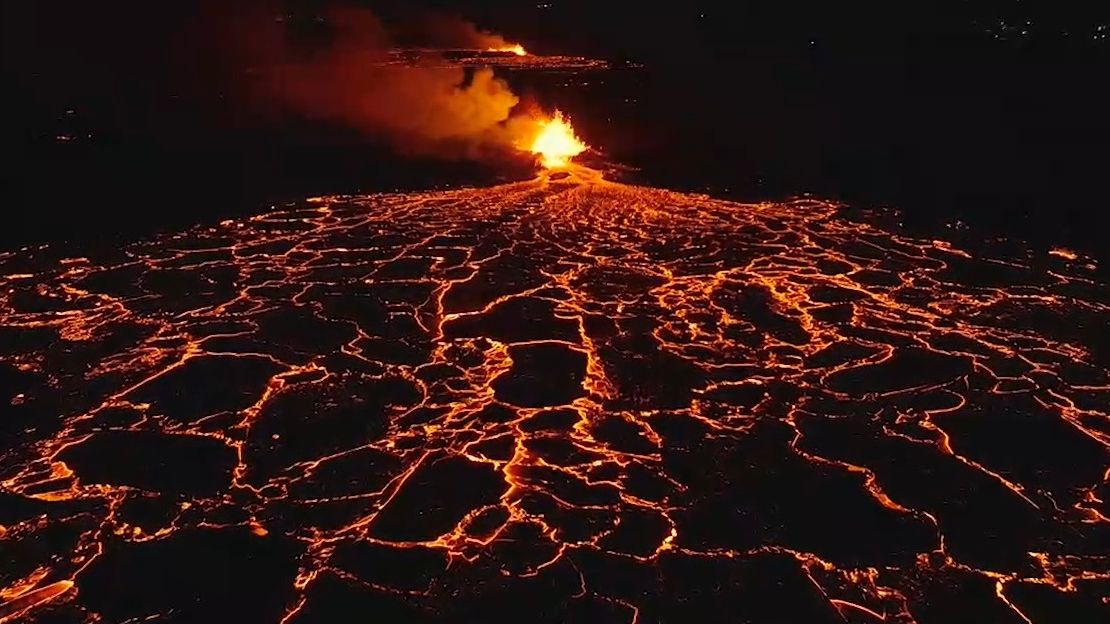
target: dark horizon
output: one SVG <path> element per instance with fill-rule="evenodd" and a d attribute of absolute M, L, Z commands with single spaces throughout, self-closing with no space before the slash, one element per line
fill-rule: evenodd
<path fill-rule="evenodd" d="M 615 161 L 640 170 L 635 180 L 743 199 L 779 199 L 809 193 L 866 207 L 896 208 L 911 223 L 936 230 L 963 223 L 983 232 L 1101 252 L 1098 225 L 1110 134 L 1110 88 L 1106 83 L 1110 45 L 1101 28 L 1104 10 L 1056 7 L 1050 3 L 940 3 L 924 11 L 867 1 L 848 10 L 813 3 L 738 3 L 727 10 L 690 2 L 672 8 L 638 7 L 625 3 L 552 2 L 546 9 L 509 3 L 428 3 L 423 7 L 456 14 L 541 52 L 581 54 L 640 65 L 608 76 L 582 77 L 572 89 L 524 75 L 506 75 L 513 87 L 537 94 L 540 105 L 567 109 L 586 138 Z M 527 177 L 527 166 L 407 157 L 356 129 L 304 121 L 260 121 L 227 105 L 196 59 L 214 54 L 203 42 L 181 42 L 182 24 L 196 19 L 203 1 L 171 4 L 119 3 L 110 8 L 55 1 L 7 7 L 8 84 L 14 86 L 16 112 L 8 116 L 16 193 L 5 245 L 143 233 L 262 210 L 272 202 L 325 192 L 366 191 Z M 405 2 L 366 2 L 388 25 L 419 12 Z M 291 25 L 310 23 L 329 3 L 287 2 Z"/>

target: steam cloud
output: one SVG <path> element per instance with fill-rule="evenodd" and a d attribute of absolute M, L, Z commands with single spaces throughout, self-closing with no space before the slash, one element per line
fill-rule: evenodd
<path fill-rule="evenodd" d="M 308 45 L 290 42 L 288 23 L 270 18 L 260 23 L 265 32 L 257 31 L 258 21 L 248 38 L 252 97 L 307 118 L 341 123 L 360 132 L 382 138 L 401 151 L 455 157 L 476 158 L 511 147 L 533 121 L 524 115 L 510 116 L 520 102 L 507 83 L 487 68 L 470 71 L 460 67 L 388 65 L 389 51 L 393 46 L 388 31 L 375 15 L 364 9 L 332 9 L 323 16 L 324 35 Z M 502 37 L 483 32 L 463 20 L 439 16 L 427 19 L 424 27 L 430 39 L 441 47 L 490 47 L 508 44 Z"/>
<path fill-rule="evenodd" d="M 419 24 L 420 31 L 416 36 L 431 42 L 435 45 L 447 48 L 472 49 L 503 49 L 514 45 L 500 35 L 479 29 L 476 25 L 456 16 L 430 13 L 424 14 Z"/>

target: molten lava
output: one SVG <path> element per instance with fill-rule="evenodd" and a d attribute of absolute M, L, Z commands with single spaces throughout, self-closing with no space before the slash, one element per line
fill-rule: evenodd
<path fill-rule="evenodd" d="M 348 621 L 352 612 L 384 612 L 383 621 L 445 622 L 510 621 L 541 611 L 546 620 L 622 624 L 728 621 L 821 624 L 1036 624 L 1109 622 L 1110 368 L 1104 345 L 1110 286 L 1088 265 L 980 243 L 972 247 L 914 237 L 845 218 L 843 206 L 820 200 L 746 204 L 610 181 L 578 165 L 556 185 L 541 177 L 491 187 L 318 198 L 76 257 L 45 245 L 0 254 L 0 624 L 63 622 L 255 622 L 295 624 Z"/>
<path fill-rule="evenodd" d="M 526 56 L 529 54 L 521 44 L 513 44 L 511 45 L 489 48 L 487 52 L 499 52 L 512 53 L 518 56 Z"/>
<path fill-rule="evenodd" d="M 560 111 L 556 111 L 553 118 L 540 124 L 539 131 L 528 150 L 540 156 L 542 164 L 548 168 L 559 168 L 567 166 L 573 157 L 589 149 L 587 145 L 577 137 L 569 121 Z"/>

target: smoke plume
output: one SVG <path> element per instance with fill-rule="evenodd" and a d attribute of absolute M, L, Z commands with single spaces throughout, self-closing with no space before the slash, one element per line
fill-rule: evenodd
<path fill-rule="evenodd" d="M 434 45 L 449 48 L 488 50 L 508 49 L 516 45 L 500 35 L 480 29 L 474 24 L 459 17 L 452 15 L 430 13 L 423 15 L 419 22 L 420 31 L 419 36 Z"/>
<path fill-rule="evenodd" d="M 288 16 L 238 20 L 231 31 L 241 31 L 244 24 L 250 22 L 249 32 L 229 33 L 240 47 L 231 57 L 245 60 L 250 105 L 267 107 L 267 112 L 341 124 L 357 132 L 384 140 L 402 152 L 474 159 L 513 147 L 517 136 L 533 122 L 510 118 L 520 101 L 507 83 L 487 68 L 472 70 L 437 63 L 418 66 L 391 64 L 392 41 L 388 30 L 374 14 L 362 8 L 331 9 L 313 21 L 308 32 L 299 32 Z M 485 47 L 489 44 L 507 44 L 503 38 L 484 32 L 461 20 L 436 16 L 426 19 L 426 37 L 441 47 Z"/>

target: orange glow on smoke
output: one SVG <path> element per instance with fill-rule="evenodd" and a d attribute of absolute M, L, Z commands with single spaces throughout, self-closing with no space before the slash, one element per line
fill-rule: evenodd
<path fill-rule="evenodd" d="M 552 119 L 540 123 L 539 132 L 531 144 L 529 151 L 540 156 L 542 164 L 548 168 L 558 168 L 567 166 L 573 157 L 589 149 L 587 145 L 577 137 L 569 121 L 560 111 L 556 111 Z"/>
<path fill-rule="evenodd" d="M 529 54 L 521 44 L 513 44 L 505 46 L 489 48 L 487 51 L 492 52 L 510 52 L 518 56 L 526 56 Z"/>

